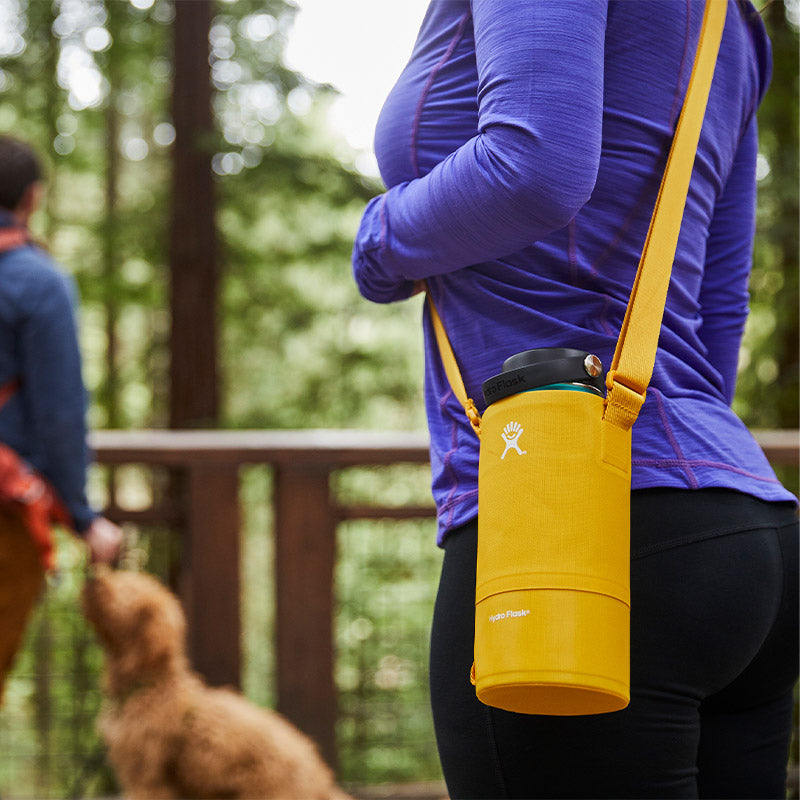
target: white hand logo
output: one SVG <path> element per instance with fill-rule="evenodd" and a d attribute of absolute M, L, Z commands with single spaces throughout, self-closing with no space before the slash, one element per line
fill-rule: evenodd
<path fill-rule="evenodd" d="M 501 456 L 501 460 L 504 459 L 508 451 L 513 449 L 520 455 L 525 455 L 527 451 L 520 450 L 518 442 L 519 438 L 524 430 L 518 422 L 510 421 L 505 427 L 501 435 L 505 445 L 504 451 Z"/>

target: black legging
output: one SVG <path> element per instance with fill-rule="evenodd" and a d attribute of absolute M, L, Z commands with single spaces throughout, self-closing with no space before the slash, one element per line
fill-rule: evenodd
<path fill-rule="evenodd" d="M 433 623 L 430 674 L 434 723 L 443 770 L 451 798 L 784 798 L 792 712 L 792 688 L 798 672 L 798 532 L 796 508 L 791 504 L 771 504 L 728 490 L 689 491 L 658 489 L 631 493 L 632 564 L 631 569 L 631 704 L 621 712 L 583 717 L 552 717 L 515 714 L 487 707 L 478 701 L 467 676 L 473 659 L 474 599 L 477 522 L 468 523 L 448 538 Z"/>

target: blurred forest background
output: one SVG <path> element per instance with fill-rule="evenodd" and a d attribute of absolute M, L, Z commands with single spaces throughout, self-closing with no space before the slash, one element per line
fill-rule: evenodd
<path fill-rule="evenodd" d="M 361 300 L 350 277 L 350 245 L 365 201 L 381 190 L 379 182 L 356 171 L 354 154 L 324 124 L 335 90 L 285 68 L 282 56 L 297 8 L 284 0 L 0 0 L 0 130 L 32 141 L 46 158 L 49 192 L 33 229 L 79 284 L 81 338 L 92 428 L 327 428 L 423 429 L 420 298 L 385 308 Z M 341 525 L 338 563 L 337 682 L 340 692 L 340 774 L 349 782 L 430 780 L 439 776 L 426 699 L 426 639 L 439 559 L 430 523 Z M 774 79 L 759 114 L 760 134 L 758 222 L 750 315 L 741 356 L 736 410 L 752 428 L 798 428 L 798 3 L 771 2 L 762 12 L 774 45 Z M 87 696 L 99 663 L 74 612 L 79 556 L 66 550 L 64 578 L 37 621 L 0 718 L 0 790 L 7 796 L 80 796 L 111 791 L 108 774 L 96 780 L 94 755 L 75 762 L 75 747 L 95 747 L 91 718 L 97 703 Z M 271 597 L 263 579 L 269 568 L 269 475 L 256 469 L 243 476 L 245 534 L 246 692 L 258 702 L 269 703 Z M 392 470 L 383 476 L 357 469 L 338 478 L 336 492 L 423 503 L 428 493 L 426 472 Z M 138 543 L 154 572 L 164 565 L 163 541 L 142 534 Z M 60 689 L 41 678 L 41 666 L 65 672 Z M 43 698 L 68 710 L 61 724 Z M 796 491 L 797 471 L 784 470 L 783 478 Z M 65 642 L 61 655 L 48 641 Z M 377 631 L 395 625 L 381 641 Z"/>
<path fill-rule="evenodd" d="M 34 226 L 51 250 L 79 282 L 86 378 L 93 397 L 91 420 L 93 427 L 134 428 L 198 425 L 243 428 L 340 427 L 423 428 L 417 301 L 379 308 L 360 300 L 350 277 L 350 246 L 364 202 L 382 187 L 356 172 L 344 142 L 333 140 L 323 120 L 334 91 L 285 69 L 281 58 L 296 8 L 284 0 L 218 2 L 209 21 L 210 67 L 201 53 L 183 66 L 173 54 L 177 25 L 196 25 L 205 2 L 172 3 L 167 0 L 0 0 L 0 129 L 33 141 L 49 160 L 47 204 Z M 797 428 L 798 274 L 798 101 L 797 2 L 789 4 L 774 1 L 762 12 L 774 44 L 775 78 L 759 114 L 761 137 L 759 212 L 750 318 L 743 350 L 736 409 L 751 427 Z M 200 410 L 169 405 L 183 384 L 208 400 Z M 204 371 L 170 382 L 170 338 L 177 357 Z M 186 141 L 185 125 L 200 126 L 202 141 Z M 190 170 L 210 174 L 174 179 L 188 157 Z M 209 75 L 211 95 L 197 93 Z"/>
<path fill-rule="evenodd" d="M 296 8 L 282 0 L 219 2 L 209 23 L 210 69 L 201 51 L 183 67 L 172 58 L 177 9 L 189 29 L 202 15 L 199 2 L 70 0 L 3 0 L 0 40 L 0 128 L 31 140 L 50 158 L 48 203 L 35 226 L 53 253 L 78 279 L 82 299 L 81 326 L 86 378 L 94 399 L 90 418 L 93 427 L 134 428 L 198 425 L 233 428 L 350 427 L 421 427 L 418 305 L 378 310 L 360 299 L 352 283 L 349 260 L 352 238 L 364 203 L 381 188 L 335 155 L 344 145 L 331 140 L 322 121 L 333 91 L 287 70 L 280 59 Z M 175 370 L 189 360 L 198 371 L 174 380 L 175 392 L 186 386 L 207 404 L 199 411 L 170 408 L 171 301 L 178 309 L 173 338 Z M 182 141 L 180 124 L 200 126 L 202 141 Z M 190 176 L 178 187 L 172 181 L 190 149 Z M 211 98 L 202 95 L 210 77 Z M 178 272 L 173 298 L 169 291 Z"/>

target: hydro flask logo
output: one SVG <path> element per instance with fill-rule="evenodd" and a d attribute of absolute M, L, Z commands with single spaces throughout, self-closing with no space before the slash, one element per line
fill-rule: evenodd
<path fill-rule="evenodd" d="M 518 422 L 510 421 L 505 427 L 501 435 L 505 445 L 504 451 L 501 456 L 501 461 L 510 450 L 514 450 L 520 455 L 526 454 L 528 450 L 521 450 L 518 441 L 524 430 Z"/>
<path fill-rule="evenodd" d="M 492 623 L 502 620 L 516 618 L 522 618 L 528 616 L 530 613 L 530 609 L 521 609 L 517 610 L 509 610 L 492 615 L 489 616 L 489 621 Z"/>

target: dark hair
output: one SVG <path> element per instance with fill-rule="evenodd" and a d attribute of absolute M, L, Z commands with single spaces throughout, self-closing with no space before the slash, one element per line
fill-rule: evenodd
<path fill-rule="evenodd" d="M 2 135 L 0 139 L 0 207 L 12 211 L 18 207 L 27 189 L 42 178 L 42 170 L 40 162 L 34 150 L 27 144 L 13 137 Z"/>

